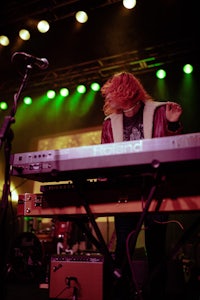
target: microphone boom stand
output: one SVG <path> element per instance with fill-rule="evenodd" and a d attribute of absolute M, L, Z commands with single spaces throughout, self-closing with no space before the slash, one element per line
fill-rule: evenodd
<path fill-rule="evenodd" d="M 14 103 L 9 115 L 5 117 L 1 128 L 0 129 L 0 150 L 2 147 L 3 143 L 5 143 L 4 147 L 5 163 L 5 168 L 4 181 L 2 197 L 0 205 L 0 239 L 1 243 L 0 248 L 0 289 L 2 297 L 2 300 L 4 300 L 6 295 L 5 282 L 7 270 L 7 262 L 8 252 L 5 246 L 9 238 L 6 235 L 6 218 L 8 210 L 8 198 L 10 194 L 10 156 L 12 147 L 11 142 L 14 136 L 12 131 L 10 127 L 15 121 L 15 115 L 17 110 L 17 106 L 22 90 L 23 90 L 29 76 L 29 74 L 32 69 L 32 65 L 28 64 L 26 67 L 25 73 L 24 75 L 18 91 L 14 95 Z"/>

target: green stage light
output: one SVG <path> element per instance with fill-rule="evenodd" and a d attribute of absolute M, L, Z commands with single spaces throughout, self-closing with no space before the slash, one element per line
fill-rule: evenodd
<path fill-rule="evenodd" d="M 47 94 L 48 99 L 52 99 L 55 98 L 56 94 L 57 93 L 53 90 L 49 90 L 48 89 Z"/>
<path fill-rule="evenodd" d="M 0 102 L 0 109 L 3 110 L 7 110 L 8 106 L 6 102 L 2 101 L 4 102 Z"/>
<path fill-rule="evenodd" d="M 32 98 L 27 96 L 25 98 L 24 96 L 23 102 L 27 105 L 31 105 L 32 103 Z"/>
<path fill-rule="evenodd" d="M 91 84 L 90 87 L 93 91 L 99 91 L 100 90 L 100 86 L 99 83 L 94 82 L 94 83 Z"/>
<path fill-rule="evenodd" d="M 193 71 L 193 66 L 191 64 L 187 64 L 183 66 L 183 72 L 186 74 L 191 74 Z"/>
<path fill-rule="evenodd" d="M 60 91 L 60 95 L 64 97 L 67 97 L 69 94 L 69 90 L 66 88 L 61 88 Z"/>
<path fill-rule="evenodd" d="M 166 71 L 162 69 L 159 69 L 156 73 L 156 77 L 159 79 L 164 79 L 166 76 Z"/>
<path fill-rule="evenodd" d="M 78 93 L 83 94 L 86 92 L 86 87 L 83 85 L 78 85 L 76 89 Z"/>

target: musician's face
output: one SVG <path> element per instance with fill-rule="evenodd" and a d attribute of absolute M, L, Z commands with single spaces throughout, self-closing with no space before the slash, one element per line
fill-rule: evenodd
<path fill-rule="evenodd" d="M 136 104 L 137 106 L 138 101 L 136 101 L 133 99 L 131 100 L 129 100 L 121 103 L 121 107 L 119 107 L 123 110 L 125 110 L 130 109 L 130 108 L 135 106 Z"/>

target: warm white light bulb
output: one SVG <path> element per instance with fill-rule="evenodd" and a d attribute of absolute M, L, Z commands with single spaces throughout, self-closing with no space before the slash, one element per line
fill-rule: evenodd
<path fill-rule="evenodd" d="M 48 22 L 44 20 L 42 20 L 38 23 L 37 27 L 39 32 L 44 33 L 45 33 L 49 30 L 50 26 Z"/>
<path fill-rule="evenodd" d="M 1 35 L 0 38 L 0 45 L 4 46 L 8 46 L 10 42 L 7 36 Z"/>
<path fill-rule="evenodd" d="M 134 8 L 136 5 L 136 0 L 123 0 L 123 4 L 125 8 L 130 9 Z"/>
<path fill-rule="evenodd" d="M 83 23 L 87 22 L 88 18 L 87 14 L 85 13 L 87 12 L 82 11 L 78 11 L 75 16 L 76 16 L 76 20 L 81 23 Z"/>
<path fill-rule="evenodd" d="M 22 40 L 29 40 L 30 38 L 30 34 L 28 30 L 24 29 L 23 29 L 19 31 L 19 35 Z"/>

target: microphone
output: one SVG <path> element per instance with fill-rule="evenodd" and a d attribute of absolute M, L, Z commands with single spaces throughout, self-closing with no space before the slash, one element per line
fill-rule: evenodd
<path fill-rule="evenodd" d="M 15 52 L 12 56 L 12 61 L 14 60 L 15 56 L 23 56 L 28 63 L 29 64 L 35 65 L 41 69 L 43 70 L 47 68 L 48 68 L 49 64 L 48 60 L 45 58 L 39 58 L 30 54 L 23 52 Z"/>

